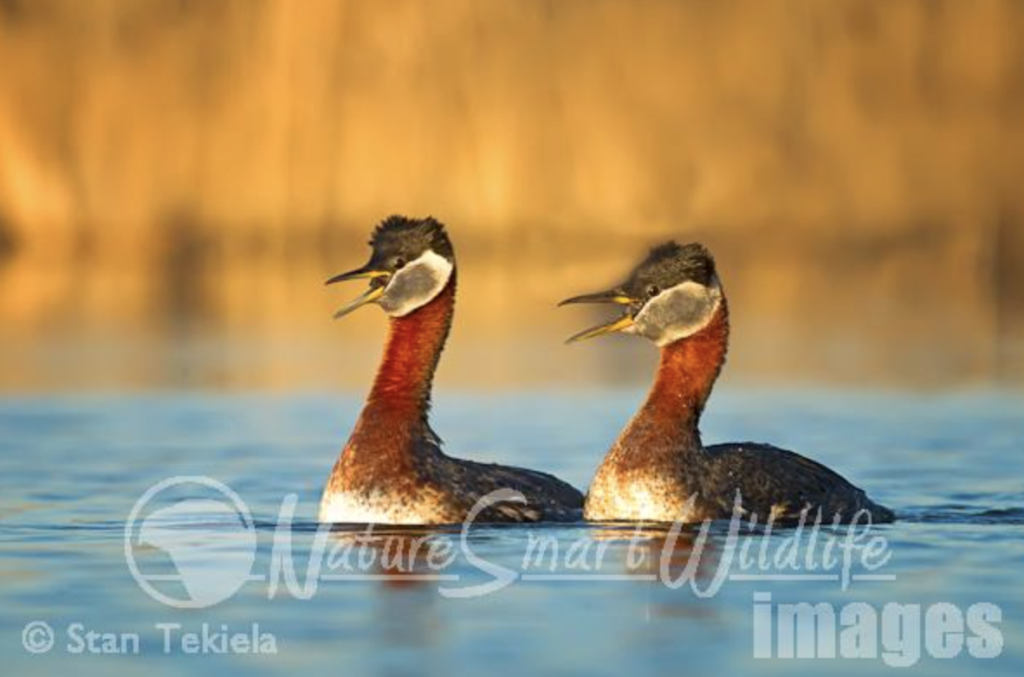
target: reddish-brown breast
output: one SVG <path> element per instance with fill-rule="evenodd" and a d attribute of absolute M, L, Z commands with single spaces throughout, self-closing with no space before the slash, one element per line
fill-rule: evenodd
<path fill-rule="evenodd" d="M 362 413 L 329 481 L 329 488 L 371 490 L 385 488 L 392 491 L 407 483 L 416 481 L 416 453 L 423 445 L 417 444 L 429 434 L 426 419 L 429 407 L 432 379 L 452 321 L 456 283 L 454 274 L 444 290 L 429 303 L 405 316 L 391 319 L 389 333 L 382 362 Z"/>
<path fill-rule="evenodd" d="M 724 300 L 710 323 L 696 334 L 679 340 L 662 348 L 661 359 L 655 381 L 644 404 L 622 432 L 596 473 L 586 499 L 585 518 L 592 520 L 638 519 L 673 521 L 680 518 L 689 521 L 702 519 L 702 506 L 688 503 L 688 499 L 698 493 L 702 450 L 698 426 L 700 415 L 724 361 L 728 342 L 728 316 Z"/>
<path fill-rule="evenodd" d="M 676 341 L 662 348 L 660 362 L 654 383 L 644 404 L 616 445 L 622 449 L 618 459 L 622 464 L 630 466 L 650 463 L 653 459 L 645 457 L 645 452 L 658 453 L 661 449 L 669 453 L 701 448 L 698 426 L 701 413 L 724 363 L 728 345 L 729 326 L 727 306 L 723 298 L 721 305 L 707 326 L 695 334 Z"/>

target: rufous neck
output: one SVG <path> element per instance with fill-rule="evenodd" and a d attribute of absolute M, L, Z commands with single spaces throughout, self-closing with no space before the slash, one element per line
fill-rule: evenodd
<path fill-rule="evenodd" d="M 429 408 L 433 376 L 452 323 L 456 284 L 456 277 L 454 271 L 445 287 L 433 300 L 404 316 L 391 318 L 384 355 L 367 402 L 367 407 L 379 408 L 401 416 L 419 414 L 424 421 Z"/>
<path fill-rule="evenodd" d="M 709 323 L 698 332 L 663 347 L 655 381 L 641 410 L 641 415 L 650 419 L 665 430 L 667 434 L 687 440 L 693 445 L 700 446 L 698 423 L 703 409 L 724 363 L 728 346 L 729 326 L 727 305 L 723 297 L 721 304 Z"/>

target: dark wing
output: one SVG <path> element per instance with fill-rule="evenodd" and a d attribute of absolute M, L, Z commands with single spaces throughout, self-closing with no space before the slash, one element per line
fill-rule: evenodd
<path fill-rule="evenodd" d="M 512 501 L 497 503 L 480 512 L 477 519 L 482 522 L 576 521 L 581 518 L 584 498 L 581 492 L 553 475 L 529 469 L 448 458 L 450 464 L 445 471 L 445 484 L 459 486 L 467 511 L 483 497 L 494 491 L 507 488 L 520 493 L 526 498 L 526 504 Z"/>
<path fill-rule="evenodd" d="M 743 509 L 750 513 L 755 513 L 762 522 L 773 514 L 777 522 L 799 520 L 801 512 L 809 511 L 808 520 L 812 521 L 820 508 L 823 522 L 831 522 L 838 513 L 847 522 L 861 509 L 870 511 L 873 521 L 892 521 L 892 512 L 872 502 L 864 492 L 824 465 L 796 453 L 762 443 L 733 443 L 707 447 L 708 458 L 704 497 L 726 513 L 731 513 L 737 488 L 741 493 Z"/>

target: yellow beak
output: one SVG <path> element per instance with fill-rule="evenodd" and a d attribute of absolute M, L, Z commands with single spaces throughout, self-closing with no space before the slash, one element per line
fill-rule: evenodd
<path fill-rule="evenodd" d="M 333 315 L 333 319 L 339 319 L 344 316 L 363 306 L 374 302 L 384 294 L 385 286 L 373 287 L 340 309 Z"/>
<path fill-rule="evenodd" d="M 633 319 L 630 315 L 626 315 L 607 324 L 591 328 L 574 335 L 565 341 L 566 344 L 574 343 L 612 333 L 624 332 L 634 325 Z"/>
<path fill-rule="evenodd" d="M 632 316 L 628 313 L 623 316 L 609 323 L 588 329 L 572 336 L 566 340 L 567 344 L 585 340 L 612 333 L 627 331 L 634 324 Z M 593 303 L 609 303 L 626 306 L 634 303 L 634 299 L 630 298 L 627 294 L 617 289 L 568 298 L 557 305 L 562 306 L 570 304 Z"/>
<path fill-rule="evenodd" d="M 381 285 L 372 285 L 370 289 L 337 311 L 334 315 L 334 319 L 338 319 L 365 305 L 374 302 L 382 296 L 387 285 L 382 283 Z M 327 280 L 325 284 L 329 285 L 334 283 L 359 279 L 366 279 L 389 278 L 391 273 L 385 270 L 372 269 L 369 264 L 361 268 L 337 275 Z"/>

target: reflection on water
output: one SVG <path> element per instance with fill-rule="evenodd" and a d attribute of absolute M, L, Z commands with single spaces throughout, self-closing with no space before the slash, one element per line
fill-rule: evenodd
<path fill-rule="evenodd" d="M 385 331 L 384 315 L 373 306 L 333 323 L 332 311 L 361 291 L 357 285 L 325 289 L 322 283 L 331 273 L 362 263 L 368 253 L 359 240 L 359 245 L 293 261 L 257 259 L 171 266 L 159 274 L 147 268 L 91 265 L 39 267 L 19 258 L 0 270 L 0 287 L 17 293 L 0 295 L 0 348 L 8 357 L 0 374 L 0 390 L 107 388 L 225 387 L 232 388 L 333 387 L 366 388 L 378 360 Z M 675 236 L 705 239 L 713 246 L 731 306 L 732 346 L 724 378 L 737 381 L 821 381 L 934 386 L 969 383 L 1020 384 L 1024 378 L 1024 305 L 1012 302 L 1010 289 L 995 285 L 986 267 L 964 258 L 956 245 L 918 243 L 909 249 L 854 259 L 819 249 L 756 243 L 748 246 L 685 230 Z M 617 282 L 643 254 L 646 243 L 639 241 L 598 254 L 563 256 L 561 250 L 520 250 L 503 256 L 462 254 L 455 326 L 438 375 L 445 386 L 502 387 L 541 384 L 646 384 L 654 367 L 655 349 L 640 340 L 620 336 L 566 348 L 561 341 L 609 309 L 555 309 L 561 297 Z"/>
<path fill-rule="evenodd" d="M 353 531 L 339 525 L 331 530 L 331 548 L 324 563 L 333 572 L 360 574 L 367 573 L 376 574 L 382 585 L 399 588 L 420 586 L 426 581 L 443 575 L 451 561 L 455 546 L 445 535 L 449 535 L 455 530 L 440 528 L 375 528 L 362 531 Z"/>
<path fill-rule="evenodd" d="M 881 528 L 893 554 L 884 571 L 897 575 L 893 582 L 856 582 L 845 592 L 834 582 L 727 583 L 711 598 L 641 578 L 665 562 L 672 574 L 685 572 L 698 546 L 688 530 L 672 543 L 663 530 L 642 529 L 632 560 L 628 548 L 635 529 L 622 525 L 489 526 L 472 531 L 467 542 L 476 554 L 497 565 L 520 571 L 530 538 L 553 538 L 563 559 L 575 543 L 606 547 L 603 572 L 630 574 L 629 580 L 523 581 L 486 596 L 454 600 L 439 594 L 442 587 L 473 585 L 493 579 L 460 556 L 439 570 L 461 581 L 408 580 L 404 575 L 439 571 L 418 545 L 425 536 L 459 543 L 460 533 L 439 529 L 332 530 L 328 549 L 363 541 L 378 559 L 369 566 L 375 580 L 324 581 L 308 601 L 283 593 L 269 599 L 261 582 L 247 583 L 234 597 L 207 610 L 180 611 L 155 603 L 133 580 L 124 561 L 124 521 L 138 497 L 155 482 L 176 475 L 210 475 L 238 491 L 256 518 L 259 545 L 255 571 L 267 572 L 277 514 L 286 494 L 299 494 L 291 533 L 295 560 L 301 568 L 314 553 L 318 493 L 358 409 L 358 398 L 327 395 L 236 395 L 208 394 L 0 399 L 0 581 L 0 651 L 11 674 L 101 673 L 113 676 L 137 674 L 141 665 L 154 675 L 319 674 L 332 671 L 387 676 L 398 674 L 668 674 L 747 673 L 767 667 L 751 658 L 752 594 L 767 589 L 778 602 L 956 603 L 995 601 L 1003 610 L 1004 653 L 996 660 L 940 662 L 924 656 L 911 673 L 1019 674 L 1024 662 L 1019 620 L 1024 613 L 1019 574 L 1024 558 L 1020 529 L 1024 505 L 1020 445 L 1024 435 L 1021 397 L 995 391 L 937 397 L 878 392 L 728 390 L 716 396 L 703 430 L 708 442 L 757 438 L 802 451 L 838 470 L 898 512 L 901 521 Z M 437 399 L 435 424 L 451 453 L 549 470 L 583 487 L 641 393 L 635 391 L 446 393 Z M 176 622 L 193 631 L 202 623 L 243 628 L 254 622 L 275 635 L 279 654 L 246 657 L 162 655 L 155 623 Z M 58 628 L 79 621 L 98 631 L 141 632 L 144 656 L 28 655 L 20 645 L 23 625 L 39 618 Z M 723 530 L 711 529 L 697 577 L 713 576 L 728 552 Z M 829 661 L 828 671 L 853 675 L 883 673 L 881 661 Z M 796 674 L 821 674 L 819 661 L 793 661 L 767 666 Z M 159 563 L 162 554 L 152 548 L 139 555 Z M 740 546 L 754 535 L 740 533 Z"/>

